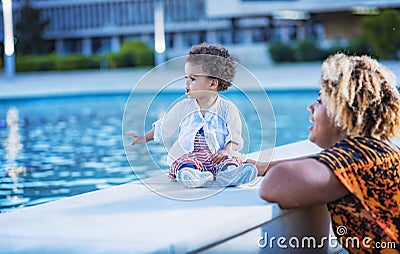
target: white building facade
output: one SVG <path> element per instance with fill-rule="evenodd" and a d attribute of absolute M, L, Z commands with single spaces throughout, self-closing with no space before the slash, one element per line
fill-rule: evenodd
<path fill-rule="evenodd" d="M 210 43 L 218 43 L 226 45 L 251 45 L 276 41 L 288 42 L 307 37 L 319 39 L 324 39 L 325 33 L 323 24 L 319 18 L 322 13 L 349 12 L 353 13 L 356 8 L 361 6 L 367 9 L 394 8 L 400 7 L 400 0 L 352 1 L 338 0 L 334 1 L 320 0 L 283 0 L 279 1 L 263 0 L 67 0 L 29 0 L 32 7 L 40 10 L 41 17 L 49 22 L 44 34 L 44 38 L 54 43 L 56 51 L 59 55 L 74 53 L 86 55 L 101 54 L 109 52 L 118 52 L 122 43 L 127 40 L 140 40 L 146 42 L 151 48 L 154 43 L 154 5 L 156 1 L 162 1 L 164 8 L 165 34 L 167 50 L 172 56 L 176 52 L 186 51 L 191 45 L 206 41 Z M 20 17 L 19 10 L 25 0 L 14 0 L 14 25 Z M 1 33 L 3 28 L 2 23 L 0 27 Z"/>

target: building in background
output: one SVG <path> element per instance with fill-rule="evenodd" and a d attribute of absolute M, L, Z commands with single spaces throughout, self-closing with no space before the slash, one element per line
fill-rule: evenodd
<path fill-rule="evenodd" d="M 273 41 L 289 42 L 306 37 L 314 38 L 323 43 L 338 39 L 349 38 L 360 33 L 359 19 L 364 15 L 373 15 L 386 8 L 400 9 L 400 0 L 355 0 L 351 1 L 343 0 L 330 1 L 326 0 L 282 0 L 278 1 L 264 0 L 163 0 L 167 53 L 168 59 L 184 54 L 191 45 L 200 43 L 204 41 L 228 45 L 245 58 L 248 53 L 248 47 L 264 50 L 266 43 Z M 62 55 L 76 53 L 86 55 L 101 54 L 109 52 L 118 52 L 122 43 L 127 40 L 141 40 L 153 47 L 154 41 L 154 0 L 30 0 L 32 7 L 39 9 L 43 19 L 50 20 L 44 35 L 45 39 L 54 43 L 57 54 Z M 13 0 L 14 22 L 20 18 L 19 9 L 23 4 L 25 0 Z M 260 53 L 254 50 L 255 58 Z M 4 29 L 1 23 L 0 30 Z"/>

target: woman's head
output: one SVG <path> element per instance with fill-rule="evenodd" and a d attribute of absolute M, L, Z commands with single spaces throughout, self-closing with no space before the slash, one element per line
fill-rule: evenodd
<path fill-rule="evenodd" d="M 229 53 L 227 49 L 219 45 L 203 43 L 202 44 L 193 46 L 189 51 L 189 54 L 185 62 L 195 65 L 201 65 L 202 69 L 209 77 L 214 78 L 218 81 L 218 91 L 226 91 L 230 87 L 235 75 L 237 67 L 237 62 L 236 58 Z"/>
<path fill-rule="evenodd" d="M 385 139 L 397 136 L 400 126 L 400 99 L 396 84 L 395 76 L 391 71 L 380 64 L 375 60 L 367 56 L 347 56 L 343 54 L 337 54 L 326 59 L 322 65 L 322 82 L 320 94 L 322 102 L 326 107 L 327 113 L 334 125 L 344 131 L 349 137 L 364 136 L 373 137 L 379 139 Z"/>

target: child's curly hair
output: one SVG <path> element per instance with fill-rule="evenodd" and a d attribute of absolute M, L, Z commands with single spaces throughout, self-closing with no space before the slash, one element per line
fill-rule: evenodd
<path fill-rule="evenodd" d="M 226 91 L 232 84 L 233 79 L 237 69 L 237 62 L 236 58 L 229 53 L 227 49 L 220 45 L 214 44 L 203 43 L 199 45 L 192 46 L 187 57 L 186 62 L 194 64 L 198 64 L 202 65 L 203 71 L 205 71 L 209 76 L 218 80 L 218 91 Z"/>
<path fill-rule="evenodd" d="M 327 109 L 328 116 L 333 119 L 335 125 L 344 130 L 350 137 L 365 136 L 381 139 L 385 139 L 397 136 L 400 129 L 400 100 L 399 93 L 396 87 L 396 80 L 395 76 L 391 71 L 368 56 L 347 56 L 343 54 L 336 54 L 326 59 L 322 65 L 322 77 L 321 98 Z"/>

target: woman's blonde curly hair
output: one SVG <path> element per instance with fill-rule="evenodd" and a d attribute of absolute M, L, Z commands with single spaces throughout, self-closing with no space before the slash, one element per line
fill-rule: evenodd
<path fill-rule="evenodd" d="M 347 56 L 343 54 L 336 54 L 326 59 L 322 65 L 322 75 L 321 98 L 327 109 L 328 116 L 333 120 L 335 125 L 345 131 L 350 137 L 363 136 L 372 137 L 378 139 L 384 139 L 395 137 L 399 134 L 400 124 L 400 101 L 399 93 L 396 86 L 396 77 L 390 70 L 383 66 L 375 60 L 367 56 Z"/>
<path fill-rule="evenodd" d="M 237 70 L 237 60 L 234 56 L 230 54 L 228 50 L 221 45 L 215 44 L 201 43 L 203 44 L 192 46 L 186 59 L 186 62 L 202 65 L 203 71 L 205 71 L 209 76 L 218 80 L 218 91 L 226 91 L 231 85 Z"/>

